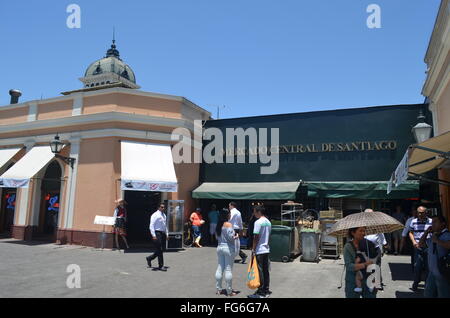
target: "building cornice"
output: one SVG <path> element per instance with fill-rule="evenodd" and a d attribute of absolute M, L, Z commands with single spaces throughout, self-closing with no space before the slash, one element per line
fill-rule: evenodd
<path fill-rule="evenodd" d="M 120 87 L 113 87 L 113 88 L 91 91 L 83 91 L 75 92 L 69 95 L 63 96 L 42 100 L 33 100 L 24 102 L 19 104 L 6 105 L 0 107 L 0 110 L 7 110 L 24 107 L 29 107 L 30 104 L 36 104 L 40 105 L 45 104 L 63 101 L 68 101 L 80 96 L 85 97 L 97 96 L 116 93 L 148 97 L 177 101 L 181 102 L 189 107 L 193 108 L 197 111 L 207 114 L 208 118 L 211 117 L 211 113 L 190 101 L 187 98 L 179 96 L 155 93 L 139 90 Z"/>
<path fill-rule="evenodd" d="M 425 59 L 425 62 L 428 67 L 426 80 L 421 93 L 425 96 L 430 97 L 433 101 L 437 101 L 448 82 L 449 79 L 447 67 L 450 47 L 450 0 L 444 0 L 441 4 L 432 35 L 429 44 Z"/>
<path fill-rule="evenodd" d="M 107 112 L 95 114 L 74 116 L 54 119 L 42 120 L 0 126 L 0 134 L 11 133 L 44 129 L 52 129 L 65 128 L 71 126 L 112 122 L 116 122 L 138 124 L 176 128 L 186 128 L 193 132 L 194 128 L 194 123 L 185 119 L 177 119 L 151 116 L 117 112 Z"/>
<path fill-rule="evenodd" d="M 123 138 L 165 142 L 168 144 L 174 144 L 179 141 L 172 140 L 172 134 L 153 131 L 146 131 L 129 129 L 111 128 L 106 129 L 77 131 L 62 133 L 59 134 L 61 141 L 71 143 L 73 142 L 78 143 L 83 140 L 114 137 Z M 21 147 L 24 145 L 31 147 L 37 145 L 46 145 L 54 138 L 54 134 L 48 134 L 42 135 L 0 139 L 0 147 L 6 147 L 17 146 Z M 181 141 L 190 147 L 193 142 L 195 150 L 196 149 L 202 150 L 202 143 L 188 138 L 185 138 Z"/>

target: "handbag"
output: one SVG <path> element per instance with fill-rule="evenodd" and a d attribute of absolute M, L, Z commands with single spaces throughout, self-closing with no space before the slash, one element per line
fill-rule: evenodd
<path fill-rule="evenodd" d="M 254 255 L 251 262 L 249 263 L 247 275 L 247 287 L 250 289 L 256 289 L 260 287 L 260 280 L 259 273 L 256 256 Z"/>

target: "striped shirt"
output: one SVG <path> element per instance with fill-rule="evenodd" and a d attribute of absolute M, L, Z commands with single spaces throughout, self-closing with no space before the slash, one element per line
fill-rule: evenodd
<path fill-rule="evenodd" d="M 409 231 L 413 233 L 415 241 L 419 242 L 425 231 L 432 226 L 432 219 L 428 218 L 421 222 L 419 218 L 414 218 L 411 222 L 409 229 Z M 427 238 L 431 238 L 431 234 L 430 233 Z"/>

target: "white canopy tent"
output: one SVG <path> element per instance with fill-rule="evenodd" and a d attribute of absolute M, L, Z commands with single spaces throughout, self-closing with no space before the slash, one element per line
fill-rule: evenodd
<path fill-rule="evenodd" d="M 121 141 L 121 190 L 140 191 L 167 192 L 178 192 L 178 184 L 174 167 L 172 153 L 170 145 L 165 145 L 126 141 Z"/>

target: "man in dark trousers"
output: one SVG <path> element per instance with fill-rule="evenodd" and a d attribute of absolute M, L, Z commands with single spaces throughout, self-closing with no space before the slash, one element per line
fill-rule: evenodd
<path fill-rule="evenodd" d="M 256 216 L 257 220 L 254 225 L 253 233 L 254 235 L 252 249 L 252 259 L 254 254 L 256 255 L 260 281 L 260 286 L 254 295 L 247 296 L 250 298 L 267 298 L 272 293 L 269 289 L 270 280 L 269 267 L 269 256 L 270 252 L 269 241 L 271 230 L 271 223 L 265 216 L 266 212 L 264 206 L 256 206 L 254 209 L 254 215 Z"/>
<path fill-rule="evenodd" d="M 414 247 L 414 282 L 411 289 L 415 292 L 419 291 L 418 290 L 418 284 L 420 283 L 421 279 L 422 272 L 426 271 L 428 277 L 428 269 L 427 262 L 428 258 L 427 253 L 427 246 L 420 247 L 419 243 L 422 237 L 426 233 L 426 239 L 431 238 L 431 233 L 426 231 L 432 226 L 432 219 L 428 218 L 427 213 L 427 208 L 423 206 L 419 206 L 417 209 L 417 215 L 418 217 L 412 220 L 409 228 L 410 234 L 409 232 L 410 239 Z"/>
<path fill-rule="evenodd" d="M 158 267 L 153 270 L 167 271 L 167 267 L 164 266 L 163 252 L 166 246 L 167 234 L 166 215 L 164 214 L 165 206 L 164 204 L 160 204 L 159 209 L 152 214 L 150 222 L 150 230 L 153 241 L 157 251 L 153 254 L 147 257 L 147 263 L 150 268 L 152 267 L 151 262 L 153 260 L 158 257 Z"/>

